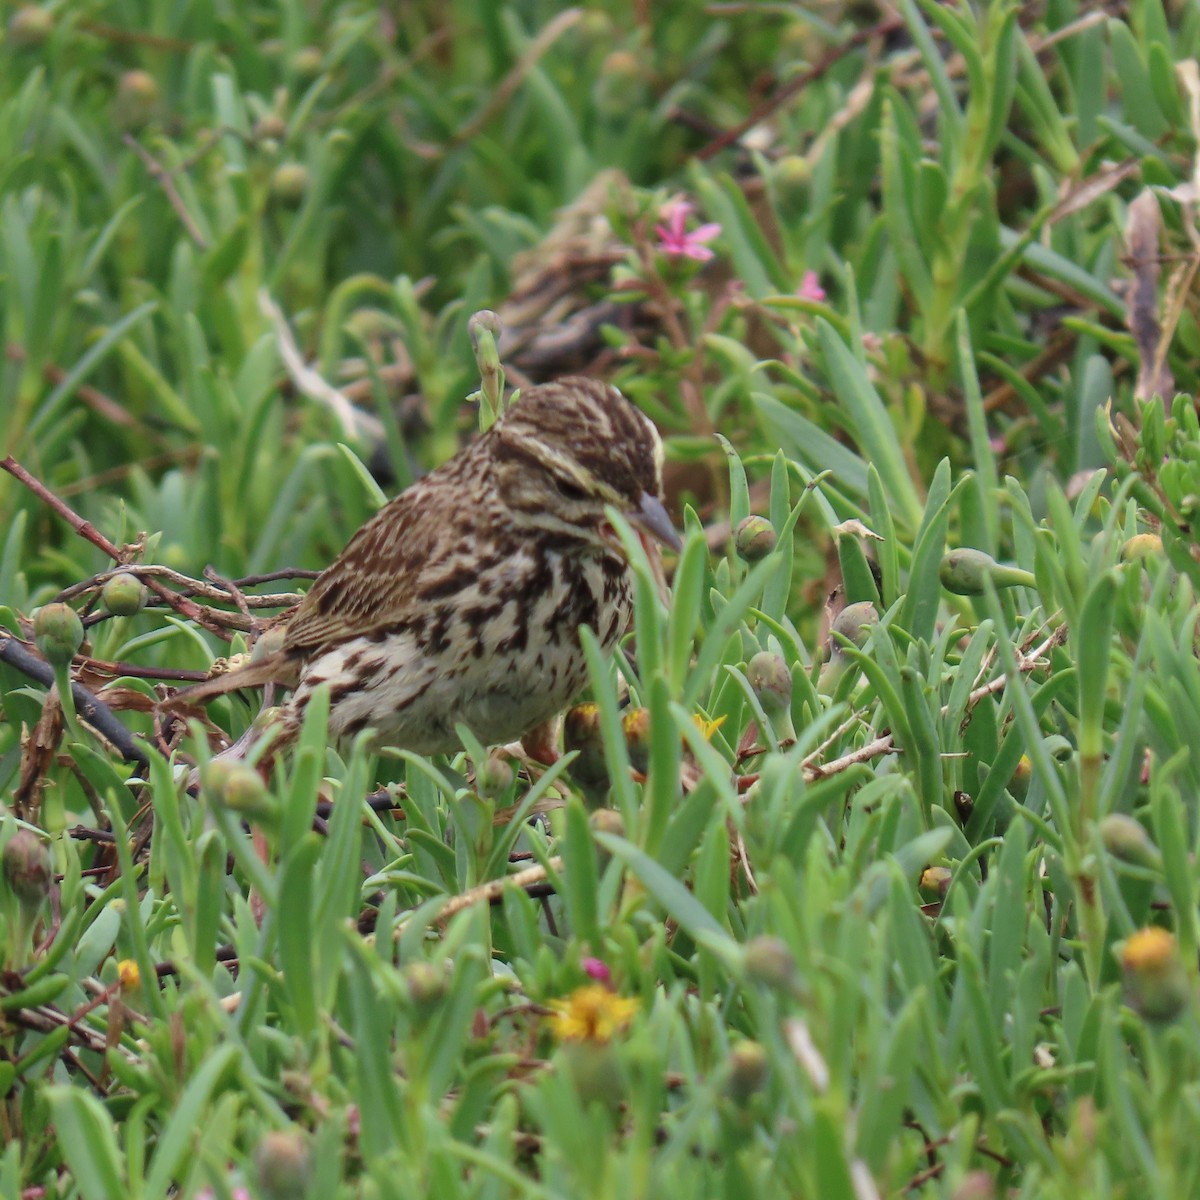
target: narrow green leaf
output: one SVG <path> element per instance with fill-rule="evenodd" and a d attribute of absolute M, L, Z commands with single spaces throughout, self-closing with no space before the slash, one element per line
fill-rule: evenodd
<path fill-rule="evenodd" d="M 73 1086 L 56 1084 L 45 1087 L 44 1094 L 50 1105 L 58 1143 L 80 1193 L 87 1200 L 111 1200 L 115 1197 L 135 1197 L 128 1185 L 122 1165 L 123 1156 L 120 1152 L 112 1119 L 103 1104 L 87 1091 Z"/>

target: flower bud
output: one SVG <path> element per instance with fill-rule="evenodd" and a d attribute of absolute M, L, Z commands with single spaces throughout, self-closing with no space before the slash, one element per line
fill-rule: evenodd
<path fill-rule="evenodd" d="M 792 695 L 792 676 L 787 664 L 780 655 L 769 651 L 762 651 L 755 655 L 747 665 L 746 676 L 765 713 L 770 717 L 790 713 Z"/>
<path fill-rule="evenodd" d="M 36 911 L 48 896 L 52 875 L 49 849 L 44 841 L 29 829 L 19 828 L 4 845 L 2 856 L 3 878 L 24 909 Z"/>
<path fill-rule="evenodd" d="M 952 878 L 952 872 L 949 868 L 942 866 L 929 866 L 922 872 L 919 882 L 919 890 L 923 898 L 929 901 L 940 901 L 944 898 L 950 886 Z"/>
<path fill-rule="evenodd" d="M 985 552 L 971 548 L 962 548 L 948 552 L 942 559 L 939 569 L 939 578 L 944 588 L 955 594 L 969 596 L 983 595 L 984 589 L 984 580 L 989 578 L 996 589 L 1017 586 L 1034 587 L 1036 582 L 1032 573 L 1015 567 L 1001 565 Z"/>
<path fill-rule="evenodd" d="M 734 531 L 734 544 L 737 555 L 745 562 L 754 563 L 766 558 L 777 546 L 777 535 L 770 521 L 765 517 L 751 514 L 739 522 Z"/>
<path fill-rule="evenodd" d="M 493 347 L 501 335 L 502 327 L 499 317 L 494 311 L 485 309 L 476 311 L 468 320 L 468 332 L 473 352 L 478 356 L 481 348 L 490 340 Z"/>
<path fill-rule="evenodd" d="M 586 956 L 581 961 L 581 967 L 586 975 L 596 982 L 608 987 L 612 987 L 612 974 L 610 969 L 604 961 L 594 956 Z"/>
<path fill-rule="evenodd" d="M 838 634 L 850 641 L 854 646 L 861 649 L 866 643 L 873 628 L 879 624 L 879 615 L 873 603 L 866 601 L 861 601 L 846 606 L 840 611 L 831 624 L 831 632 Z"/>
<path fill-rule="evenodd" d="M 593 831 L 608 834 L 619 837 L 624 837 L 626 832 L 623 817 L 616 809 L 604 808 L 592 812 L 589 817 L 589 826 Z"/>
<path fill-rule="evenodd" d="M 605 756 L 599 708 L 595 703 L 588 702 L 574 706 L 567 712 L 564 722 L 564 748 L 566 752 L 577 751 L 579 756 L 571 763 L 569 770 L 572 779 L 587 793 L 607 790 L 610 782 Z"/>
<path fill-rule="evenodd" d="M 303 82 L 309 82 L 319 76 L 323 67 L 323 55 L 320 49 L 313 46 L 298 49 L 290 60 L 291 71 Z"/>
<path fill-rule="evenodd" d="M 29 4 L 21 6 L 15 10 L 9 20 L 7 28 L 7 41 L 14 47 L 26 48 L 40 46 L 47 40 L 54 28 L 54 18 L 52 13 L 36 5 Z"/>
<path fill-rule="evenodd" d="M 1140 561 L 1152 559 L 1161 559 L 1163 555 L 1163 546 L 1161 536 L 1157 534 L 1148 532 L 1135 535 L 1127 540 L 1123 545 L 1120 552 L 1122 561 Z"/>
<path fill-rule="evenodd" d="M 1149 1021 L 1170 1021 L 1181 1013 L 1190 1000 L 1190 987 L 1175 937 L 1169 931 L 1157 926 L 1150 926 L 1138 930 L 1125 941 L 1120 950 L 1120 961 L 1127 1001 L 1134 1010 Z"/>
<path fill-rule="evenodd" d="M 727 1076 L 725 1092 L 734 1103 L 740 1106 L 744 1105 L 765 1086 L 769 1073 L 769 1060 L 765 1049 L 759 1042 L 745 1039 L 732 1047 L 727 1058 Z"/>
<path fill-rule="evenodd" d="M 775 736 L 782 740 L 794 739 L 795 735 L 791 714 L 792 688 L 792 676 L 787 664 L 781 656 L 769 651 L 762 651 L 754 656 L 747 665 L 746 677 L 765 714 L 770 722 Z"/>
<path fill-rule="evenodd" d="M 1022 755 L 1019 760 L 1007 785 L 1007 789 L 1016 800 L 1022 801 L 1026 798 L 1033 775 L 1032 762 L 1028 755 Z"/>
<path fill-rule="evenodd" d="M 511 760 L 502 752 L 492 752 L 476 770 L 476 785 L 479 795 L 486 799 L 495 799 L 506 794 L 512 786 L 515 776 Z"/>
<path fill-rule="evenodd" d="M 119 79 L 113 109 L 114 122 L 118 127 L 128 131 L 139 131 L 153 119 L 158 109 L 161 98 L 160 88 L 154 77 L 145 70 L 135 69 L 123 73 Z"/>
<path fill-rule="evenodd" d="M 101 603 L 108 612 L 115 616 L 132 616 L 141 611 L 147 603 L 148 591 L 144 584 L 134 574 L 122 572 L 113 576 L 105 582 L 101 591 Z"/>
<path fill-rule="evenodd" d="M 796 964 L 790 948 L 781 938 L 767 935 L 759 935 L 750 939 L 744 947 L 743 958 L 747 978 L 752 982 L 783 990 L 792 990 L 796 980 Z"/>
<path fill-rule="evenodd" d="M 278 812 L 278 805 L 275 798 L 256 769 L 244 763 L 228 763 L 213 761 L 206 772 L 205 781 L 213 789 L 218 800 L 223 806 L 249 820 L 263 821 L 275 817 Z"/>
<path fill-rule="evenodd" d="M 284 207 L 292 209 L 299 207 L 307 195 L 310 183 L 310 175 L 307 167 L 300 163 L 293 161 L 282 163 L 276 168 L 271 177 L 270 188 L 272 199 Z"/>
<path fill-rule="evenodd" d="M 312 1164 L 308 1140 L 301 1131 L 294 1129 L 285 1131 L 270 1131 L 263 1136 L 255 1150 L 254 1161 L 262 1194 L 269 1200 L 299 1200 L 307 1194 Z"/>
<path fill-rule="evenodd" d="M 247 765 L 234 765 L 226 776 L 222 790 L 222 797 L 226 805 L 239 811 L 245 811 L 258 807 L 266 793 L 266 785 L 256 769 Z"/>
<path fill-rule="evenodd" d="M 76 611 L 65 603 L 51 603 L 41 607 L 35 616 L 33 625 L 36 645 L 41 654 L 51 665 L 60 667 L 69 665 L 82 644 L 84 637 L 83 625 Z"/>
<path fill-rule="evenodd" d="M 650 716 L 649 709 L 642 707 L 630 708 L 623 714 L 621 723 L 631 766 L 642 775 L 646 774 L 649 768 L 651 739 Z"/>
<path fill-rule="evenodd" d="M 812 169 L 806 158 L 799 155 L 785 155 L 776 162 L 772 174 L 773 180 L 789 197 L 807 187 L 812 178 Z"/>
<path fill-rule="evenodd" d="M 629 104 L 637 102 L 644 92 L 645 78 L 641 63 L 635 54 L 628 50 L 618 49 L 613 51 L 606 57 L 601 65 L 594 91 L 594 103 L 601 113 L 609 114 L 629 111 Z"/>
<path fill-rule="evenodd" d="M 1109 854 L 1121 861 L 1150 868 L 1156 868 L 1161 865 L 1161 853 L 1152 841 L 1141 823 L 1131 816 L 1120 813 L 1111 813 L 1102 819 L 1099 826 L 1102 841 Z"/>
<path fill-rule="evenodd" d="M 402 975 L 411 1004 L 419 1017 L 426 1019 L 434 1015 L 446 997 L 447 983 L 445 971 L 436 965 L 424 960 L 416 960 L 403 969 Z"/>
<path fill-rule="evenodd" d="M 286 135 L 286 123 L 281 115 L 273 111 L 262 114 L 254 123 L 253 132 L 256 139 L 277 142 Z"/>

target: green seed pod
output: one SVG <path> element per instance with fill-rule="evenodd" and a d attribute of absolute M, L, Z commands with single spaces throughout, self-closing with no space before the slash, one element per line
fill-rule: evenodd
<path fill-rule="evenodd" d="M 307 1194 L 312 1167 L 310 1150 L 307 1137 L 298 1129 L 283 1131 L 270 1131 L 262 1137 L 254 1152 L 254 1162 L 262 1195 L 269 1200 L 299 1200 Z"/>
<path fill-rule="evenodd" d="M 7 28 L 7 39 L 10 45 L 20 48 L 30 48 L 42 45 L 50 37 L 54 27 L 54 17 L 52 13 L 36 5 L 22 5 L 15 10 L 9 20 Z"/>
<path fill-rule="evenodd" d="M 1036 582 L 1032 573 L 1015 567 L 1001 565 L 985 552 L 970 548 L 961 548 L 949 552 L 942 558 L 939 570 L 939 578 L 944 588 L 955 594 L 967 596 L 981 595 L 984 591 L 984 580 L 989 577 L 994 587 L 1001 588 L 1016 586 L 1034 587 Z"/>
<path fill-rule="evenodd" d="M 4 879 L 25 910 L 36 912 L 48 896 L 52 877 L 49 848 L 43 840 L 30 830 L 21 828 L 5 843 L 2 856 L 2 867 Z"/>
<path fill-rule="evenodd" d="M 746 1105 L 765 1086 L 769 1073 L 770 1064 L 766 1049 L 756 1041 L 744 1040 L 732 1047 L 727 1058 L 727 1070 L 725 1093 L 738 1106 Z"/>
<path fill-rule="evenodd" d="M 417 960 L 405 967 L 402 975 L 409 999 L 420 1018 L 426 1019 L 434 1015 L 443 1003 L 447 992 L 447 981 L 445 971 L 434 964 L 423 960 Z"/>
<path fill-rule="evenodd" d="M 774 550 L 777 544 L 777 535 L 771 523 L 766 517 L 751 514 L 739 522 L 734 531 L 734 542 L 736 554 L 745 562 L 754 563 L 762 560 Z"/>
<path fill-rule="evenodd" d="M 318 77 L 321 73 L 324 61 L 322 52 L 319 48 L 311 46 L 298 49 L 290 60 L 290 67 L 293 73 L 303 82 L 310 82 Z"/>
<path fill-rule="evenodd" d="M 220 803 L 232 811 L 248 819 L 260 821 L 271 819 L 278 815 L 278 802 L 256 769 L 243 763 L 232 763 L 227 765 L 222 764 L 223 768 L 218 774 L 220 785 L 218 796 Z M 212 778 L 212 768 L 218 764 L 212 763 L 208 777 Z"/>
<path fill-rule="evenodd" d="M 1162 860 L 1161 854 L 1140 822 L 1128 814 L 1112 813 L 1102 819 L 1099 826 L 1102 841 L 1109 854 L 1121 861 L 1150 868 L 1160 867 Z"/>
<path fill-rule="evenodd" d="M 614 809 L 604 808 L 591 813 L 589 817 L 589 826 L 594 831 L 621 837 L 625 836 L 625 826 L 623 818 L 619 812 Z"/>
<path fill-rule="evenodd" d="M 796 964 L 790 948 L 781 938 L 767 935 L 760 935 L 752 938 L 746 943 L 743 954 L 747 978 L 752 982 L 765 985 L 779 990 L 790 991 L 796 983 Z"/>
<path fill-rule="evenodd" d="M 101 591 L 101 603 L 108 612 L 115 616 L 133 616 L 145 607 L 148 597 L 148 589 L 134 574 L 123 572 L 115 575 L 105 582 Z"/>
<path fill-rule="evenodd" d="M 1136 931 L 1123 944 L 1120 950 L 1120 961 L 1127 1003 L 1140 1015 L 1153 1022 L 1171 1021 L 1182 1012 L 1191 999 L 1189 982 L 1174 935 L 1158 926 L 1149 926 Z"/>
<path fill-rule="evenodd" d="M 286 123 L 281 115 L 275 112 L 269 112 L 261 115 L 254 123 L 253 129 L 255 140 L 277 142 L 286 135 Z"/>
<path fill-rule="evenodd" d="M 791 717 L 792 679 L 790 670 L 781 656 L 769 651 L 762 651 L 755 655 L 747 665 L 746 676 L 757 699 L 771 724 L 775 736 L 782 740 L 795 738 L 795 732 Z"/>
<path fill-rule="evenodd" d="M 781 655 L 768 651 L 762 651 L 755 655 L 747 665 L 746 676 L 765 713 L 769 716 L 775 716 L 790 712 L 792 697 L 792 675 Z"/>
<path fill-rule="evenodd" d="M 800 191 L 808 186 L 812 177 L 812 167 L 802 155 L 786 155 L 777 160 L 772 173 L 772 177 L 777 186 L 790 198 L 792 194 Z"/>
<path fill-rule="evenodd" d="M 631 766 L 642 775 L 646 774 L 649 768 L 651 740 L 650 715 L 649 710 L 644 707 L 630 708 L 622 717 L 621 723 Z"/>
<path fill-rule="evenodd" d="M 831 631 L 844 637 L 860 650 L 865 645 L 872 631 L 879 623 L 879 615 L 874 605 L 868 601 L 861 601 L 844 607 L 832 622 Z"/>
<path fill-rule="evenodd" d="M 500 752 L 492 752 L 487 757 L 476 771 L 476 785 L 479 795 L 486 799 L 494 799 L 506 795 L 514 782 L 515 776 L 512 763 L 508 756 Z"/>
<path fill-rule="evenodd" d="M 141 69 L 126 71 L 119 79 L 113 109 L 114 122 L 119 128 L 129 131 L 136 131 L 143 128 L 153 120 L 159 108 L 161 97 L 159 85 L 153 76 Z"/>
<path fill-rule="evenodd" d="M 271 175 L 270 190 L 272 199 L 284 207 L 292 209 L 299 207 L 307 195 L 310 184 L 310 174 L 306 166 L 294 161 L 280 164 Z"/>
<path fill-rule="evenodd" d="M 34 635 L 38 650 L 52 666 L 68 666 L 84 641 L 83 625 L 76 611 L 65 603 L 51 603 L 41 607 L 34 618 Z"/>

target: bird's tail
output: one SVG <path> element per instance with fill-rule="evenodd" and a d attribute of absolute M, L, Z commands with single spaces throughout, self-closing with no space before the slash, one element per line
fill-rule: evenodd
<path fill-rule="evenodd" d="M 173 710 L 195 707 L 217 696 L 245 688 L 262 687 L 271 683 L 279 683 L 290 687 L 294 681 L 290 676 L 295 672 L 287 670 L 290 664 L 283 654 L 275 653 L 213 677 L 200 683 L 179 689 L 161 703 L 164 709 Z"/>

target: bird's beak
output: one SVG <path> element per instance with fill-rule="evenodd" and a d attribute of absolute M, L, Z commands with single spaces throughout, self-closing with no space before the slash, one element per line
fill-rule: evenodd
<path fill-rule="evenodd" d="M 663 545 L 677 552 L 682 551 L 682 542 L 672 523 L 662 502 L 652 494 L 644 492 L 640 499 L 640 507 L 626 515 L 632 525 L 650 535 Z"/>

